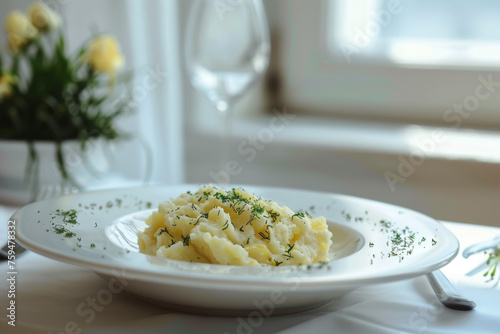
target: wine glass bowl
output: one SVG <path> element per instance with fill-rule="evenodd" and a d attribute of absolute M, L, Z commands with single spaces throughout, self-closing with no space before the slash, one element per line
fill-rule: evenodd
<path fill-rule="evenodd" d="M 205 0 L 198 0 L 193 3 L 189 14 L 185 49 L 187 67 L 193 86 L 203 92 L 219 111 L 226 112 L 230 109 L 230 103 L 240 97 L 257 78 L 264 73 L 268 66 L 270 53 L 269 29 L 261 0 L 241 0 L 224 3 L 224 7 L 218 7 L 217 2 Z"/>

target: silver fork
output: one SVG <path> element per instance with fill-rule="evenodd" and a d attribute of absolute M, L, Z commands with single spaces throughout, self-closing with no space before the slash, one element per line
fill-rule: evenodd
<path fill-rule="evenodd" d="M 451 309 L 465 311 L 470 311 L 476 307 L 476 303 L 464 297 L 463 297 L 449 281 L 446 277 L 439 269 L 426 275 L 427 278 L 439 301 L 446 307 Z"/>
<path fill-rule="evenodd" d="M 436 295 L 442 304 L 450 309 L 461 310 L 472 310 L 476 305 L 474 302 L 462 296 L 454 287 L 440 270 L 429 273 L 426 276 Z M 462 252 L 462 257 L 467 258 L 473 254 L 497 247 L 500 245 L 500 236 L 496 236 L 495 238 L 474 244 L 468 247 Z M 466 275 L 470 276 L 477 273 L 488 265 L 483 264 Z"/>
<path fill-rule="evenodd" d="M 0 260 L 5 261 L 9 259 L 9 250 L 13 251 L 13 252 L 16 256 L 16 257 L 26 251 L 26 249 L 21 246 L 16 242 L 14 240 L 14 249 L 9 248 L 9 243 L 7 242 L 0 250 Z"/>

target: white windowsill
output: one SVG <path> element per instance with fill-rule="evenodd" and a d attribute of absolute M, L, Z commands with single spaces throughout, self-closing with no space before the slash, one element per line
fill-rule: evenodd
<path fill-rule="evenodd" d="M 297 116 L 281 131 L 273 131 L 272 120 L 274 116 L 261 116 L 252 118 L 237 117 L 233 122 L 231 140 L 232 144 L 252 145 L 252 140 L 264 145 L 276 143 L 300 147 L 310 147 L 346 151 L 400 155 L 406 156 L 423 154 L 427 158 L 450 160 L 473 161 L 487 163 L 500 164 L 500 133 L 482 130 L 441 128 L 437 127 L 413 125 L 391 124 L 343 120 L 328 120 Z M 210 137 L 215 140 L 218 138 L 216 119 L 212 118 L 210 122 L 195 122 L 196 130 L 203 137 Z M 272 140 L 268 138 L 270 133 L 274 134 Z M 274 121 L 278 125 L 280 121 Z"/>

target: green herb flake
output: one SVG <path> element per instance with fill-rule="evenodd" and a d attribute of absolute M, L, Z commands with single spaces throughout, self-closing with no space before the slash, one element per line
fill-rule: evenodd
<path fill-rule="evenodd" d="M 77 220 L 77 211 L 73 209 L 67 210 L 63 210 L 57 209 L 54 214 L 53 219 L 55 216 L 59 216 L 63 218 L 63 223 L 73 224 L 74 225 L 78 223 Z"/>
<path fill-rule="evenodd" d="M 294 256 L 290 254 L 290 253 L 293 249 L 295 245 L 296 244 L 289 245 L 291 244 L 287 244 L 288 248 L 282 256 L 286 258 L 288 260 L 292 259 L 293 257 Z"/>
<path fill-rule="evenodd" d="M 172 235 L 172 233 L 171 235 L 166 227 L 164 228 L 162 228 L 160 229 L 158 235 L 157 233 L 157 237 L 161 235 L 162 233 L 166 233 L 168 235 L 172 238 L 175 238 Z"/>
<path fill-rule="evenodd" d="M 270 218 L 271 218 L 273 222 L 277 222 L 280 215 L 278 212 L 271 210 L 267 212 L 269 213 L 268 214 Z"/>
<path fill-rule="evenodd" d="M 185 235 L 181 235 L 181 237 L 183 241 L 183 246 L 189 246 L 190 244 L 190 235 L 184 236 Z"/>
<path fill-rule="evenodd" d="M 264 232 L 259 232 L 259 234 L 263 240 L 270 240 L 269 232 L 267 232 L 267 236 Z"/>
<path fill-rule="evenodd" d="M 283 263 L 284 262 L 277 261 L 279 260 L 274 259 L 275 266 L 277 267 Z"/>

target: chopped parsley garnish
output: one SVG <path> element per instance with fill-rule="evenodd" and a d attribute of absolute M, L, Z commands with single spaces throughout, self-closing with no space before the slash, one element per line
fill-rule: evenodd
<path fill-rule="evenodd" d="M 265 231 L 267 232 L 267 236 L 264 232 L 259 232 L 259 234 L 263 240 L 270 240 L 270 238 L 269 231 Z"/>
<path fill-rule="evenodd" d="M 386 228 L 394 225 L 390 222 L 383 220 L 379 222 L 387 229 L 385 229 L 386 233 L 390 233 L 388 238 L 387 245 L 390 249 L 387 257 L 398 257 L 400 262 L 403 260 L 405 255 L 411 255 L 414 249 L 414 245 L 416 233 L 412 232 L 408 226 L 407 226 L 402 229 L 397 228 L 390 230 Z M 384 229 L 381 230 L 384 231 Z"/>
<path fill-rule="evenodd" d="M 296 244 L 289 245 L 291 244 L 287 244 L 288 248 L 289 247 L 282 256 L 283 256 L 288 260 L 292 259 L 293 257 L 294 256 L 290 254 L 290 253 L 294 247 L 295 245 Z"/>
<path fill-rule="evenodd" d="M 250 203 L 250 200 L 242 196 L 241 194 L 237 193 L 237 189 L 233 188 L 231 190 L 226 193 L 226 195 L 223 194 L 218 192 L 214 194 L 214 197 L 222 201 L 223 202 L 229 202 L 234 204 L 239 202 Z"/>
<path fill-rule="evenodd" d="M 272 220 L 273 222 L 277 222 L 278 218 L 281 215 L 278 212 L 271 210 L 269 211 L 268 212 L 269 216 Z"/>
<path fill-rule="evenodd" d="M 393 224 L 390 222 L 385 220 L 381 220 L 380 223 L 382 226 L 388 229 L 392 227 Z"/>
<path fill-rule="evenodd" d="M 302 212 L 298 212 L 291 216 L 291 220 L 292 219 L 295 217 L 304 218 L 305 216 L 306 215 Z"/>
<path fill-rule="evenodd" d="M 77 224 L 77 211 L 73 209 L 67 210 L 66 211 L 57 209 L 55 212 L 55 215 L 58 216 L 62 216 L 63 218 L 63 223 Z"/>
<path fill-rule="evenodd" d="M 346 221 L 350 222 L 352 217 L 351 214 L 345 212 L 345 211 L 344 209 L 341 213 L 344 218 L 345 220 L 346 218 Z"/>
<path fill-rule="evenodd" d="M 229 201 L 228 196 L 221 193 L 216 193 L 215 192 L 214 197 L 217 199 L 222 201 L 223 202 L 227 202 Z"/>
<path fill-rule="evenodd" d="M 225 194 L 221 192 L 215 192 L 213 195 L 214 197 L 224 203 L 228 203 L 230 208 L 231 208 L 239 215 L 244 213 L 247 205 L 251 206 L 250 207 L 250 219 L 246 224 L 250 223 L 254 220 L 261 217 L 261 215 L 265 213 L 265 208 L 257 202 L 262 200 L 259 198 L 252 201 L 243 195 L 238 192 L 238 189 L 233 188 Z M 278 216 L 275 214 L 273 220 Z"/>
<path fill-rule="evenodd" d="M 251 213 L 255 215 L 259 215 L 264 213 L 264 207 L 261 206 L 257 204 L 253 204 L 251 209 Z"/>
<path fill-rule="evenodd" d="M 197 225 L 200 221 L 201 218 L 203 218 L 207 219 L 209 215 L 208 211 L 207 213 L 203 213 L 199 216 L 198 217 L 194 222 L 194 225 Z M 189 223 L 192 224 L 193 224 L 193 222 Z"/>
<path fill-rule="evenodd" d="M 394 245 L 398 245 L 402 243 L 403 241 L 402 237 L 401 239 L 401 234 L 399 233 L 395 230 L 392 231 L 393 234 L 391 240 L 392 244 Z"/>
<path fill-rule="evenodd" d="M 157 237 L 161 235 L 163 233 L 165 233 L 172 238 L 174 238 L 172 234 L 171 235 L 166 227 L 164 228 L 162 228 L 160 229 L 158 235 L 157 233 Z"/>
<path fill-rule="evenodd" d="M 259 232 L 259 234 L 263 240 L 270 240 L 270 236 L 269 225 L 266 224 L 265 231 L 263 232 Z"/>
<path fill-rule="evenodd" d="M 60 234 L 65 234 L 63 235 L 67 238 L 71 238 L 77 235 L 76 234 L 76 233 L 69 230 L 63 226 L 61 225 L 57 225 L 53 228 L 55 233 Z"/>
<path fill-rule="evenodd" d="M 185 235 L 181 235 L 181 237 L 183 241 L 183 245 L 185 246 L 189 246 L 190 242 L 190 235 L 184 236 Z"/>

